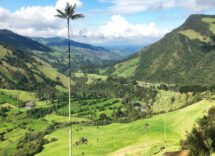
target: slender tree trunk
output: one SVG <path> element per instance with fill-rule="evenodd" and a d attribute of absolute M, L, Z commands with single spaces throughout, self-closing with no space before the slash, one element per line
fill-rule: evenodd
<path fill-rule="evenodd" d="M 69 61 L 69 81 L 68 86 L 69 106 L 68 105 L 69 109 L 69 122 L 71 125 L 69 127 L 69 156 L 72 156 L 72 131 L 71 116 L 71 59 L 70 44 L 70 21 L 68 17 L 67 21 L 68 31 L 68 45 Z"/>
<path fill-rule="evenodd" d="M 166 153 L 167 143 L 167 137 L 166 126 L 166 122 L 164 118 L 164 143 L 165 151 Z"/>
<path fill-rule="evenodd" d="M 147 150 L 147 143 L 148 131 L 146 126 L 146 134 L 145 147 L 145 156 L 147 156 L 148 155 Z"/>

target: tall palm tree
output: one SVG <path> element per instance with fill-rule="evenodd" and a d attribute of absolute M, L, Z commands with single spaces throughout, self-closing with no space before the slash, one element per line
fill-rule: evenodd
<path fill-rule="evenodd" d="M 71 115 L 71 49 L 70 32 L 70 20 L 74 20 L 82 18 L 84 18 L 84 15 L 82 14 L 75 14 L 76 4 L 72 5 L 71 5 L 68 3 L 67 3 L 65 8 L 64 11 L 57 9 L 58 14 L 55 16 L 67 20 L 68 36 L 68 48 L 69 64 L 69 80 L 68 87 L 69 105 L 69 113 L 68 111 L 69 117 L 69 122 L 71 126 L 69 126 L 69 156 L 72 156 L 72 132 Z"/>

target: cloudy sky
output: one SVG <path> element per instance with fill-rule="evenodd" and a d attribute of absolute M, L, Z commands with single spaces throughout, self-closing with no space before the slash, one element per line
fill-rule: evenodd
<path fill-rule="evenodd" d="M 182 24 L 190 14 L 198 13 L 215 14 L 215 0 L 136 0 L 0 0 L 0 29 L 9 29 L 26 36 L 43 37 L 61 36 L 66 37 L 66 24 L 64 20 L 58 19 L 54 16 L 56 13 L 56 9 L 63 9 L 67 1 L 72 4 L 76 3 L 78 7 L 77 9 L 77 13 L 83 13 L 86 17 L 83 19 L 72 22 L 72 29 L 73 39 L 76 40 L 97 45 L 114 44 L 134 44 L 145 45 L 153 42 L 159 39 L 166 33 Z"/>

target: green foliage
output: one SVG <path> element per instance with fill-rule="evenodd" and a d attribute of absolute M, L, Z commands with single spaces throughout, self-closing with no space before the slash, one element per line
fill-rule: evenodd
<path fill-rule="evenodd" d="M 203 92 L 209 90 L 209 88 L 205 86 L 193 85 L 195 86 L 183 86 L 179 88 L 179 91 L 182 93 L 195 92 L 193 93 L 199 92 Z"/>
<path fill-rule="evenodd" d="M 215 116 L 215 107 L 214 107 L 210 109 L 207 116 L 205 116 L 198 122 L 198 126 L 197 126 L 188 134 L 187 139 L 181 142 L 182 148 L 190 150 L 191 154 L 191 156 L 202 155 L 206 156 L 207 154 L 208 156 L 211 155 L 215 150 L 215 122 L 214 124 Z"/>
<path fill-rule="evenodd" d="M 139 63 L 140 59 L 139 57 L 135 58 L 132 58 L 128 60 L 126 60 L 115 65 L 114 67 L 114 71 L 111 75 L 115 76 L 124 77 L 126 78 L 134 76 L 135 71 Z"/>
<path fill-rule="evenodd" d="M 215 26 L 214 21 L 215 23 L 215 18 L 211 17 L 207 17 L 209 18 L 202 18 L 202 21 L 208 23 L 209 23 L 210 27 L 210 31 L 214 33 L 215 35 Z"/>
<path fill-rule="evenodd" d="M 202 42 L 206 42 L 206 43 L 210 42 L 211 39 L 207 36 L 203 36 L 199 33 L 194 30 L 190 29 L 186 30 L 185 30 L 178 32 L 183 35 L 184 35 L 189 38 L 189 39 L 194 40 L 196 39 L 201 41 Z"/>
<path fill-rule="evenodd" d="M 33 90 L 38 88 L 42 88 L 43 86 L 48 85 L 54 87 L 57 85 L 66 86 L 67 82 L 67 77 L 59 72 L 49 64 L 47 62 L 51 63 L 50 62 L 46 60 L 46 62 L 39 58 L 35 55 L 28 52 L 24 49 L 21 50 L 10 46 L 6 44 L 0 44 L 1 45 L 3 46 L 4 50 L 8 51 L 8 54 L 2 59 L 0 61 L 1 66 L 0 67 L 0 86 L 1 88 L 26 90 Z M 16 79 L 13 78 L 16 77 Z"/>
<path fill-rule="evenodd" d="M 0 91 L 0 105 L 6 103 L 8 103 L 16 105 L 18 103 L 17 100 L 9 96 L 4 94 L 4 93 Z"/>
<path fill-rule="evenodd" d="M 45 134 L 44 132 L 36 132 L 32 133 L 26 133 L 23 139 L 20 140 L 17 145 L 17 150 L 14 155 L 17 156 L 15 155 L 19 155 L 26 156 L 33 155 L 41 151 L 42 151 L 42 145 L 44 144 L 44 140 L 43 138 Z"/>
<path fill-rule="evenodd" d="M 36 101 L 38 100 L 35 93 L 34 92 L 30 92 L 18 90 L 12 90 L 4 89 L 0 89 L 1 92 L 7 96 L 12 97 L 10 98 L 16 99 L 22 101 L 26 101 L 24 102 L 29 101 L 35 100 Z"/>

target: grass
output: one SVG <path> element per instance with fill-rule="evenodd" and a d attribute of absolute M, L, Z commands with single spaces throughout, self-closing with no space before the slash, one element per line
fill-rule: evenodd
<path fill-rule="evenodd" d="M 68 78 L 64 75 L 60 73 L 54 68 L 49 65 L 49 66 L 44 65 L 40 65 L 39 67 L 38 65 L 38 69 L 44 74 L 46 74 L 44 75 L 52 80 L 56 81 L 57 79 L 58 76 L 60 82 L 62 83 L 64 87 L 67 87 L 68 83 Z"/>
<path fill-rule="evenodd" d="M 8 56 L 8 51 L 7 53 L 8 50 L 1 46 L 0 47 L 0 59 L 4 58 L 7 54 Z"/>
<path fill-rule="evenodd" d="M 8 156 L 6 155 L 11 155 L 15 149 L 15 145 L 18 139 L 22 138 L 25 134 L 25 132 L 27 132 L 26 130 L 19 128 L 16 129 L 11 131 L 12 132 L 7 133 L 4 135 L 5 141 L 0 142 L 0 155 L 4 156 L 4 155 Z M 4 149 L 4 152 L 1 151 L 1 149 Z M 6 153 L 8 154 L 5 154 Z"/>
<path fill-rule="evenodd" d="M 214 33 L 215 35 L 215 18 L 202 18 L 202 21 L 208 23 L 210 26 L 210 31 Z"/>
<path fill-rule="evenodd" d="M 186 30 L 180 31 L 179 33 L 187 37 L 192 40 L 197 40 L 195 39 L 202 41 L 202 42 L 206 42 L 206 43 L 210 42 L 211 39 L 209 37 L 201 35 L 200 33 L 195 31 L 196 30 L 188 29 Z"/>
<path fill-rule="evenodd" d="M 85 74 L 80 72 L 76 72 L 75 75 L 75 76 L 79 78 L 82 77 L 87 77 L 88 78 L 87 83 L 88 84 L 90 84 L 96 81 L 96 80 L 100 80 L 98 79 L 105 81 L 107 78 L 107 76 L 94 74 Z"/>
<path fill-rule="evenodd" d="M 47 115 L 43 118 L 49 122 L 55 121 L 56 122 L 68 122 L 68 117 L 64 116 L 61 116 L 54 113 Z M 72 117 L 72 122 L 76 122 L 89 121 L 88 119 L 84 118 Z"/>
<path fill-rule="evenodd" d="M 36 96 L 36 94 L 32 92 L 23 91 L 19 90 L 12 90 L 4 89 L 0 89 L 0 92 L 3 92 L 5 95 L 10 96 L 13 98 L 23 101 L 37 101 L 38 99 Z"/>
<path fill-rule="evenodd" d="M 62 92 L 66 92 L 69 91 L 65 88 L 61 86 L 57 85 L 56 88 L 58 91 Z"/>
<path fill-rule="evenodd" d="M 0 104 L 7 103 L 16 105 L 17 103 L 18 102 L 14 99 L 8 96 L 1 93 L 0 94 Z"/>
<path fill-rule="evenodd" d="M 40 119 L 36 120 L 32 120 L 27 126 L 27 127 L 32 129 L 36 131 L 40 131 L 45 129 L 48 124 L 47 122 L 42 120 L 43 119 Z"/>
<path fill-rule="evenodd" d="M 17 82 L 16 81 L 12 76 L 9 71 L 7 67 L 6 69 L 6 67 L 1 65 L 0 68 L 0 72 L 8 79 L 13 82 Z"/>
<path fill-rule="evenodd" d="M 73 116 L 75 117 L 90 118 L 95 112 L 96 117 L 98 118 L 101 113 L 105 113 L 105 114 L 110 116 L 112 114 L 114 109 L 116 110 L 117 108 L 121 106 L 121 103 L 119 99 L 95 99 L 91 100 L 86 100 L 76 101 L 72 103 L 73 112 Z M 66 106 L 62 108 L 57 111 L 61 114 L 67 114 L 68 112 L 68 106 Z"/>
<path fill-rule="evenodd" d="M 140 58 L 138 57 L 139 58 L 134 58 L 124 62 L 118 63 L 120 64 L 115 65 L 115 71 L 113 73 L 114 76 L 126 77 L 125 78 L 133 76 L 137 67 L 139 63 Z"/>
<path fill-rule="evenodd" d="M 152 108 L 153 112 L 160 112 L 162 111 L 167 112 L 171 110 L 175 110 L 182 107 L 188 103 L 193 101 L 195 97 L 191 94 L 182 94 L 178 92 L 169 91 L 159 90 L 158 91 L 158 95 L 157 93 L 156 101 L 153 105 Z"/>
<path fill-rule="evenodd" d="M 73 145 L 77 141 L 82 137 L 86 137 L 88 140 L 88 145 L 82 145 L 74 146 L 73 153 L 77 156 L 82 155 L 82 151 L 86 156 L 99 156 L 106 155 L 115 156 L 128 155 L 132 156 L 144 155 L 145 151 L 147 151 L 149 156 L 152 155 L 161 156 L 165 151 L 161 149 L 164 145 L 163 126 L 165 121 L 167 128 L 167 151 L 175 150 L 179 150 L 179 141 L 185 137 L 186 131 L 190 131 L 193 126 L 199 118 L 203 116 L 203 111 L 206 110 L 215 105 L 215 102 L 214 102 L 204 100 L 195 104 L 177 111 L 163 114 L 155 116 L 149 119 L 145 119 L 136 121 L 128 124 L 124 124 L 118 123 L 105 126 L 96 127 L 92 126 L 75 126 L 73 129 Z M 57 141 L 49 143 L 44 146 L 44 150 L 36 156 L 49 156 L 68 155 L 68 141 L 67 137 L 68 129 L 64 128 L 56 131 L 45 137 L 56 138 Z M 146 136 L 144 126 L 147 122 L 150 126 L 150 128 Z M 147 142 L 147 146 L 145 146 Z"/>
<path fill-rule="evenodd" d="M 68 83 L 68 78 L 63 74 L 57 71 L 58 70 L 54 68 L 49 64 L 48 64 L 40 59 L 36 57 L 34 57 L 40 65 L 36 67 L 38 68 L 37 69 L 43 73 L 44 75 L 52 80 L 56 81 L 58 77 L 59 79 L 59 81 L 64 85 L 62 86 L 67 87 Z"/>

